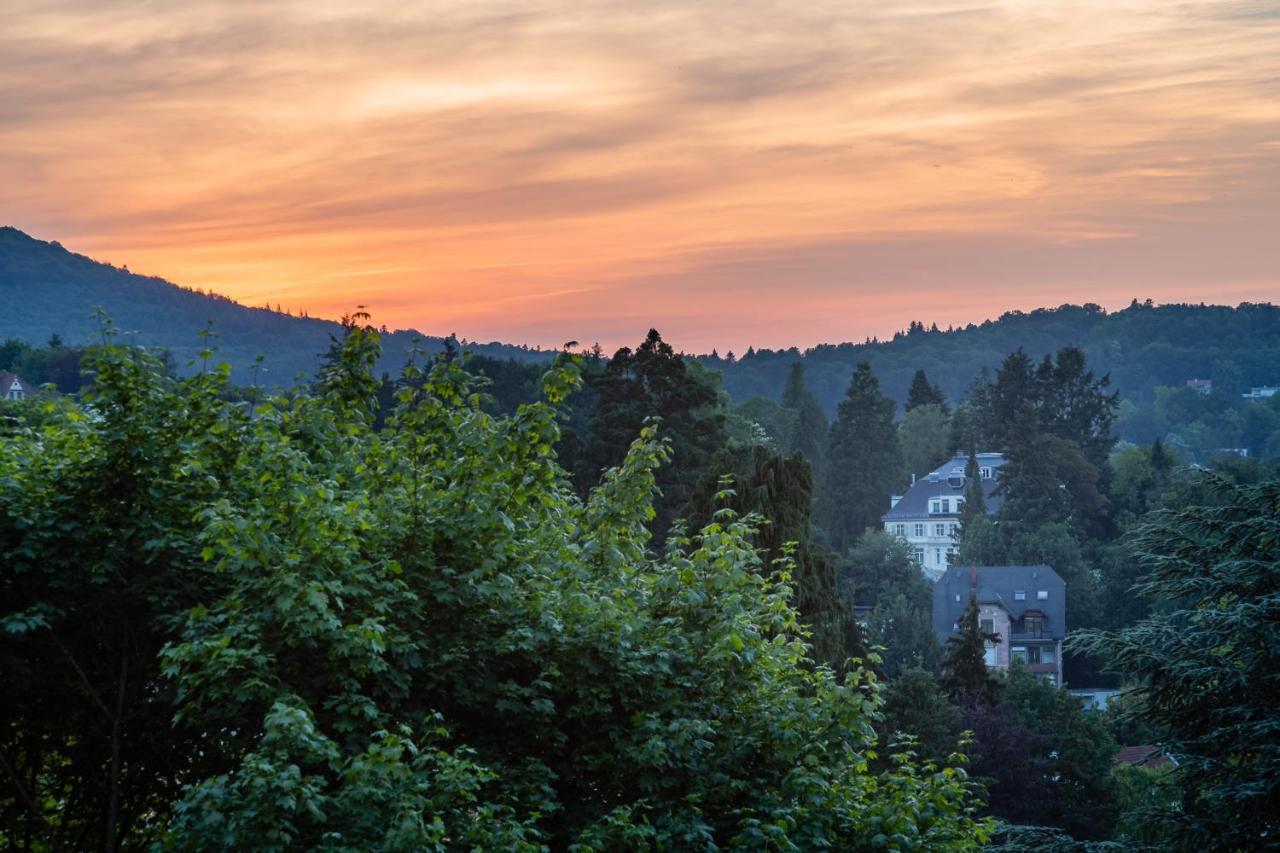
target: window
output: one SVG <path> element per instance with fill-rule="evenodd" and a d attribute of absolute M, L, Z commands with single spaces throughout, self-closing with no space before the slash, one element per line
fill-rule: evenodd
<path fill-rule="evenodd" d="M 997 651 L 995 645 L 988 644 L 988 645 L 984 653 L 984 663 L 989 667 L 994 667 L 997 663 Z"/>
<path fill-rule="evenodd" d="M 925 559 L 924 548 L 919 547 L 915 549 L 916 555 L 916 560 L 919 565 L 924 565 Z"/>
<path fill-rule="evenodd" d="M 931 500 L 929 506 L 929 512 L 932 514 L 937 514 L 941 512 L 941 501 L 937 500 Z"/>
<path fill-rule="evenodd" d="M 916 523 L 914 526 L 914 535 L 917 537 L 924 537 L 926 534 L 926 525 L 923 523 Z"/>
<path fill-rule="evenodd" d="M 946 524 L 939 523 L 935 525 L 935 536 L 941 537 L 946 535 Z"/>
<path fill-rule="evenodd" d="M 894 533 L 898 536 L 905 538 L 906 534 L 906 525 L 903 523 L 899 523 L 894 525 Z"/>
<path fill-rule="evenodd" d="M 980 619 L 980 629 L 982 633 L 989 634 L 994 633 L 994 623 L 993 619 Z"/>
<path fill-rule="evenodd" d="M 1038 646 L 1031 646 L 1027 648 L 1026 663 L 1031 664 L 1038 664 L 1042 662 L 1041 655 L 1041 648 Z"/>
<path fill-rule="evenodd" d="M 1014 593 L 1014 599 L 1017 601 L 1026 601 L 1026 590 L 1016 590 Z"/>
<path fill-rule="evenodd" d="M 941 513 L 950 513 L 950 500 L 945 498 L 940 500 L 941 509 Z"/>
<path fill-rule="evenodd" d="M 1037 593 L 1037 600 L 1047 600 L 1049 597 L 1049 592 L 1046 590 L 1038 590 Z"/>
<path fill-rule="evenodd" d="M 956 593 L 954 597 L 955 602 L 958 603 L 961 601 L 961 597 L 959 593 Z"/>
<path fill-rule="evenodd" d="M 993 468 L 986 466 L 981 466 L 980 469 L 980 477 L 983 479 L 991 479 L 993 475 Z"/>
<path fill-rule="evenodd" d="M 1044 629 L 1044 617 L 1039 614 L 1027 613 L 1022 619 L 1023 632 L 1036 635 L 1042 633 Z"/>
<path fill-rule="evenodd" d="M 1010 655 L 1011 662 L 1014 661 L 1025 663 L 1027 662 L 1027 648 L 1022 646 L 1016 646 L 1011 648 Z"/>
<path fill-rule="evenodd" d="M 1041 662 L 1047 664 L 1056 664 L 1056 649 L 1050 645 L 1041 649 L 1040 656 Z"/>

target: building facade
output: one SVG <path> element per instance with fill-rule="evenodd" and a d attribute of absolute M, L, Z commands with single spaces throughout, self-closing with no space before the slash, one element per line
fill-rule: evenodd
<path fill-rule="evenodd" d="M 892 496 L 890 510 L 882 516 L 885 531 L 910 543 L 922 571 L 930 580 L 937 580 L 945 571 L 955 553 L 958 526 L 964 499 L 967 455 L 957 455 L 937 469 L 917 479 L 903 496 Z M 1001 467 L 1006 463 L 1003 455 L 998 453 L 978 453 L 977 457 L 987 512 L 996 512 L 1003 499 L 995 493 Z"/>
<path fill-rule="evenodd" d="M 989 668 L 1005 669 L 1015 660 L 1020 661 L 1028 670 L 1057 684 L 1062 685 L 1062 644 L 1067 632 L 1064 581 L 1047 565 L 1025 566 L 950 566 L 933 586 L 933 628 L 943 643 L 958 630 L 958 624 L 971 599 L 977 601 L 980 624 L 984 632 L 998 634 L 998 641 L 987 643 L 986 661 Z"/>

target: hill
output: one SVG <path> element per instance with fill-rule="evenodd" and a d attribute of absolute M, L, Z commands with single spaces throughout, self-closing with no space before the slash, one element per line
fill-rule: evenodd
<path fill-rule="evenodd" d="M 234 381 L 249 382 L 248 369 L 261 354 L 271 382 L 287 385 L 297 374 L 313 372 L 340 326 L 337 322 L 295 316 L 264 308 L 251 308 L 219 295 L 182 287 L 162 279 L 139 275 L 66 250 L 58 243 L 38 240 L 12 227 L 0 227 L 0 293 L 5 308 L 0 314 L 0 340 L 16 338 L 40 345 L 56 333 L 67 345 L 99 341 L 102 329 L 95 310 L 100 306 L 121 330 L 141 344 L 170 350 L 180 371 L 205 347 L 198 334 L 212 321 L 219 357 L 232 365 Z M 426 351 L 440 351 L 446 340 L 405 330 L 390 333 L 384 343 L 383 369 L 397 371 L 417 337 Z M 467 348 L 475 353 L 524 361 L 540 361 L 550 357 L 547 351 L 495 343 L 467 343 Z"/>
<path fill-rule="evenodd" d="M 868 360 L 886 393 L 902 404 L 915 371 L 924 368 L 930 380 L 940 385 L 950 401 L 960 398 L 983 367 L 993 371 L 1007 354 L 1020 347 L 1036 359 L 1069 345 L 1082 347 L 1097 374 L 1109 373 L 1113 384 L 1130 403 L 1150 402 L 1158 386 L 1182 386 L 1191 378 L 1213 379 L 1215 391 L 1236 397 L 1255 385 L 1280 384 L 1280 307 L 1267 303 L 1229 306 L 1141 303 L 1135 300 L 1128 308 L 1110 313 L 1093 304 L 1007 313 L 997 319 L 944 331 L 916 323 L 890 340 L 817 346 L 808 350 L 749 350 L 743 357 L 699 356 L 703 365 L 723 372 L 725 389 L 738 402 L 757 394 L 775 400 L 780 396 L 790 365 L 803 359 L 807 386 L 830 414 L 844 394 L 855 364 Z"/>

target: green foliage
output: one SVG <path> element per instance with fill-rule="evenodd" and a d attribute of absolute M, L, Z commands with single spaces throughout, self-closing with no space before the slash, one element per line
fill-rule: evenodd
<path fill-rule="evenodd" d="M 964 501 L 961 507 L 959 537 L 962 544 L 975 521 L 986 514 L 987 510 L 980 467 L 978 462 L 976 446 L 971 440 L 967 448 L 967 458 L 965 472 Z"/>
<path fill-rule="evenodd" d="M 922 406 L 937 406 L 943 414 L 947 414 L 947 407 L 945 395 L 937 385 L 930 383 L 924 370 L 917 370 L 912 380 L 904 406 L 904 412 L 908 413 Z"/>
<path fill-rule="evenodd" d="M 176 379 L 142 351 L 107 345 L 89 355 L 96 382 L 87 409 L 66 405 L 48 424 L 22 428 L 0 441 L 0 670 L 0 744 L 11 782 L 0 793 L 6 835 L 26 847 L 206 849 L 650 849 L 734 847 L 789 849 L 976 849 L 985 839 L 963 769 L 915 760 L 906 747 L 888 750 L 888 769 L 873 772 L 881 689 L 870 674 L 854 668 L 841 680 L 810 661 L 793 600 L 791 563 L 765 566 L 752 543 L 758 519 L 726 510 L 655 558 L 647 547 L 656 480 L 671 450 L 650 424 L 586 499 L 577 497 L 555 458 L 561 404 L 580 381 L 575 359 L 564 356 L 543 378 L 543 398 L 502 417 L 486 412 L 482 383 L 453 358 L 407 369 L 383 429 L 375 431 L 377 332 L 359 324 L 347 330 L 317 389 L 247 405 L 226 399 L 226 367 Z"/>
<path fill-rule="evenodd" d="M 1017 663 L 1009 667 L 1003 701 L 1031 731 L 1044 738 L 1048 747 L 1041 756 L 1049 795 L 1034 802 L 1037 811 L 1034 822 L 1065 828 L 1074 838 L 1108 838 L 1117 817 L 1111 780 L 1112 761 L 1118 747 L 1100 713 L 1082 713 L 1079 700 L 1063 689 L 1034 675 Z"/>
<path fill-rule="evenodd" d="M 867 642 L 882 649 L 880 653 L 880 670 L 886 678 L 893 679 L 906 670 L 914 668 L 936 673 L 941 663 L 941 648 L 932 625 L 931 612 L 928 606 L 923 606 L 900 592 L 886 598 L 882 598 L 868 616 L 866 634 Z"/>
<path fill-rule="evenodd" d="M 1001 683 L 987 666 L 984 659 L 986 644 L 1000 642 L 999 634 L 982 632 L 979 621 L 977 601 L 971 597 L 969 604 L 960 619 L 958 632 L 947 638 L 946 651 L 943 663 L 943 684 L 952 700 L 962 706 L 996 704 L 1001 692 Z"/>
<path fill-rule="evenodd" d="M 904 482 L 902 454 L 893 420 L 894 402 L 881 392 L 868 364 L 863 361 L 855 370 L 844 399 L 839 405 L 837 419 L 831 426 L 828 439 L 824 477 L 818 500 L 817 515 L 829 545 L 838 553 L 843 553 L 866 529 L 879 526 L 879 518 L 888 507 L 890 495 Z"/>
<path fill-rule="evenodd" d="M 1183 793 L 1180 807 L 1165 814 L 1179 845 L 1249 850 L 1272 845 L 1280 832 L 1280 759 L 1274 746 L 1280 739 L 1280 720 L 1274 712 L 1280 700 L 1275 674 L 1280 670 L 1280 646 L 1276 641 L 1276 615 L 1280 608 L 1280 487 L 1274 482 L 1240 486 L 1206 471 L 1195 477 L 1208 499 L 1156 512 L 1136 530 L 1130 544 L 1148 574 L 1135 590 L 1152 602 L 1153 616 L 1116 632 L 1093 632 L 1078 639 L 1077 646 L 1104 657 L 1134 685 L 1132 689 L 1145 706 L 1144 717 L 1168 735 L 1167 746 L 1179 763 L 1175 777 Z"/>
<path fill-rule="evenodd" d="M 960 715 L 940 688 L 933 672 L 919 668 L 905 668 L 888 681 L 884 694 L 884 727 L 887 732 L 912 733 L 916 738 L 920 754 L 927 759 L 942 762 L 957 750 L 960 734 Z"/>
<path fill-rule="evenodd" d="M 909 473 L 919 476 L 933 470 L 950 458 L 950 423 L 947 413 L 940 405 L 931 403 L 919 405 L 907 411 L 898 426 L 899 436 L 906 468 Z"/>
<path fill-rule="evenodd" d="M 695 364 L 688 364 L 653 329 L 635 351 L 622 347 L 591 382 L 599 400 L 590 418 L 584 464 L 593 477 L 621 463 L 631 440 L 652 418 L 661 424 L 671 450 L 672 463 L 656 473 L 660 496 L 656 503 L 652 528 L 659 539 L 663 539 L 680 509 L 684 507 L 713 455 L 727 445 L 726 411 L 722 405 L 715 375 Z"/>
<path fill-rule="evenodd" d="M 786 446 L 791 454 L 800 453 L 810 464 L 819 477 L 824 469 L 829 426 L 826 414 L 821 406 L 805 385 L 803 363 L 797 362 L 791 367 L 781 398 L 781 405 L 794 414 L 794 426 Z"/>
<path fill-rule="evenodd" d="M 685 513 L 689 524 L 696 530 L 713 521 L 721 510 L 728 507 L 740 515 L 757 515 L 763 522 L 755 540 L 767 565 L 793 562 L 792 586 L 795 592 L 794 606 L 809 632 L 813 658 L 839 672 L 850 656 L 866 656 L 850 612 L 836 592 L 836 557 L 811 541 L 809 523 L 812 498 L 812 476 L 808 463 L 798 455 L 786 460 L 764 446 L 723 453 L 710 463 L 707 475 L 695 490 Z"/>

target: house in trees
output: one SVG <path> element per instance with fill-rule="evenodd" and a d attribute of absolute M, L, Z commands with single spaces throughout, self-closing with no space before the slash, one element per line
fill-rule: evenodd
<path fill-rule="evenodd" d="M 964 500 L 967 456 L 958 454 L 937 469 L 915 480 L 904 496 L 892 496 L 890 509 L 880 518 L 887 532 L 905 540 L 911 545 L 923 573 L 931 580 L 937 580 L 945 571 L 957 544 L 956 536 Z M 1000 471 L 1006 460 L 1001 453 L 977 453 L 987 513 L 997 511 L 1003 499 L 995 493 Z"/>
<path fill-rule="evenodd" d="M 932 626 L 942 642 L 954 634 L 971 598 L 977 601 L 982 632 L 998 635 L 999 641 L 987 643 L 986 662 L 990 668 L 1007 668 L 1012 660 L 1020 660 L 1028 670 L 1061 685 L 1061 646 L 1067 631 L 1064 580 L 1048 565 L 1022 566 L 950 566 L 933 587 Z"/>
<path fill-rule="evenodd" d="M 34 386 L 14 373 L 0 370 L 0 399 L 11 400 L 23 400 L 29 392 L 34 391 Z"/>

